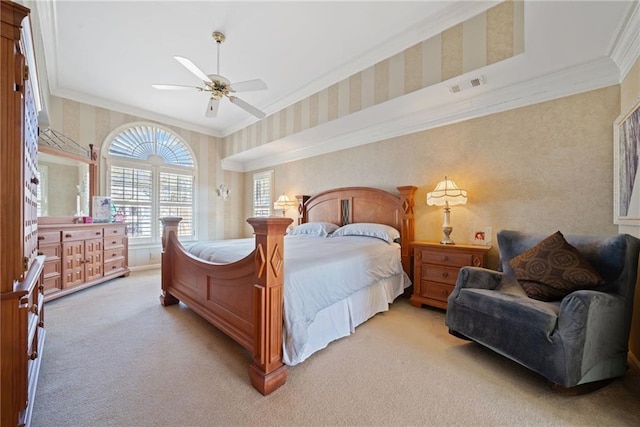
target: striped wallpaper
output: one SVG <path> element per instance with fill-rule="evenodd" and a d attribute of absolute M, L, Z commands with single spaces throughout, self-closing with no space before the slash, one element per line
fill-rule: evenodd
<path fill-rule="evenodd" d="M 224 138 L 223 157 L 227 157 L 262 145 L 424 88 L 514 56 L 524 51 L 524 6 L 522 1 L 507 0 L 482 13 L 440 33 L 302 100 Z"/>

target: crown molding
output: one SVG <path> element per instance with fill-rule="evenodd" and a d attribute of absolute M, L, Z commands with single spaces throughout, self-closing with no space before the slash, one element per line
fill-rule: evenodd
<path fill-rule="evenodd" d="M 304 87 L 284 97 L 262 109 L 268 115 L 274 114 L 330 86 L 395 55 L 412 46 L 434 36 L 451 27 L 467 20 L 502 2 L 503 0 L 497 1 L 474 1 L 452 2 L 445 8 L 399 34 L 392 37 L 384 43 L 360 55 L 342 66 L 330 71 Z M 221 133 L 224 138 L 254 123 L 256 120 L 250 117 L 224 129 Z"/>
<path fill-rule="evenodd" d="M 338 120 L 305 131 L 223 159 L 222 168 L 239 172 L 246 172 L 294 161 L 430 129 L 441 126 L 505 111 L 618 84 L 618 69 L 610 58 L 602 58 L 595 61 L 543 76 L 529 81 L 521 82 L 500 88 L 485 85 L 483 91 L 477 95 L 469 96 L 456 103 L 435 105 L 425 109 L 416 109 L 410 106 L 420 105 L 419 100 L 427 95 L 427 91 L 440 90 L 444 94 L 443 99 L 448 100 L 449 92 L 445 84 L 440 84 L 438 88 L 423 89 Z M 375 121 L 375 125 L 366 127 L 367 115 L 391 118 L 383 122 Z M 329 127 L 339 129 L 331 136 L 322 135 Z"/>
<path fill-rule="evenodd" d="M 89 105 L 110 110 L 119 113 L 131 115 L 139 118 L 158 122 L 165 125 L 178 127 L 184 129 L 215 137 L 220 138 L 220 134 L 209 128 L 199 126 L 179 120 L 177 119 L 127 105 L 95 97 L 81 93 L 64 89 L 57 88 L 51 89 L 51 95 Z"/>
<path fill-rule="evenodd" d="M 621 28 L 615 39 L 613 48 L 610 51 L 610 56 L 619 68 L 620 72 L 619 83 L 622 82 L 628 73 L 640 56 L 640 3 L 636 2 L 631 2 L 631 6 L 627 16 L 626 20 L 621 23 Z"/>

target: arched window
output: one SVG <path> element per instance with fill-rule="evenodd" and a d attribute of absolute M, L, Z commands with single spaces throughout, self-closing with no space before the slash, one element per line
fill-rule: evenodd
<path fill-rule="evenodd" d="M 107 166 L 107 180 L 111 199 L 119 213 L 124 214 L 128 227 L 129 237 L 134 240 L 130 243 L 159 242 L 162 231 L 158 219 L 164 216 L 179 216 L 183 218 L 179 225 L 178 236 L 188 239 L 195 237 L 194 222 L 195 181 L 196 172 L 194 157 L 188 145 L 178 136 L 166 129 L 150 124 L 134 124 L 121 130 L 108 140 L 106 150 Z"/>

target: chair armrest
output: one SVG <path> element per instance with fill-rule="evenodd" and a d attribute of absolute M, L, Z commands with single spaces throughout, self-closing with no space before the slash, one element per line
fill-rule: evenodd
<path fill-rule="evenodd" d="M 573 365 L 573 369 L 581 371 L 572 373 L 578 378 L 587 378 L 607 366 L 611 359 L 618 357 L 626 359 L 627 355 L 630 323 L 629 315 L 624 298 L 619 295 L 590 290 L 580 290 L 569 294 L 562 300 L 558 317 L 558 328 L 565 354 L 570 355 L 580 355 L 581 362 Z"/>
<path fill-rule="evenodd" d="M 480 267 L 465 266 L 460 269 L 454 289 L 449 298 L 456 298 L 462 288 L 470 288 L 487 289 L 491 290 L 496 289 L 501 282 L 504 275 L 504 273 Z"/>
<path fill-rule="evenodd" d="M 626 317 L 624 298 L 618 295 L 592 290 L 581 290 L 575 291 L 564 297 L 561 303 L 558 318 L 558 328 L 561 330 L 568 330 L 572 329 L 581 330 L 588 324 L 590 327 L 595 326 L 601 326 L 602 331 L 606 334 L 610 332 L 614 327 L 618 328 L 623 325 L 611 323 L 614 322 L 619 322 Z"/>

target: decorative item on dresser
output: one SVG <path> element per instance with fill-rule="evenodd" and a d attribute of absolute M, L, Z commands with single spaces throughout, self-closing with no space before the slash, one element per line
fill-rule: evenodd
<path fill-rule="evenodd" d="M 447 308 L 447 300 L 455 285 L 460 267 L 467 266 L 484 267 L 486 254 L 491 247 L 487 246 L 457 244 L 444 246 L 436 242 L 417 241 L 412 243 L 414 258 L 413 294 L 410 298 L 410 304 L 420 308 L 422 304 L 445 309 Z"/>
<path fill-rule="evenodd" d="M 1 185 L 0 222 L 0 351 L 2 360 L 0 374 L 0 426 L 29 425 L 36 391 L 36 387 L 45 335 L 43 313 L 43 299 L 41 281 L 44 256 L 37 256 L 37 187 L 38 183 L 37 158 L 37 120 L 39 100 L 38 88 L 32 73 L 37 65 L 29 60 L 29 53 L 33 51 L 30 28 L 29 9 L 15 3 L 3 0 L 0 4 L 0 29 L 1 39 L 0 56 L 1 107 L 0 124 L 0 179 Z"/>
<path fill-rule="evenodd" d="M 128 241 L 125 223 L 107 223 L 75 224 L 70 222 L 73 218 L 69 218 L 69 223 L 46 223 L 51 218 L 43 217 L 39 226 L 38 239 L 38 253 L 46 256 L 44 271 L 44 287 L 45 302 L 117 277 L 129 275 L 128 262 Z M 61 217 L 54 220 L 61 221 Z"/>

